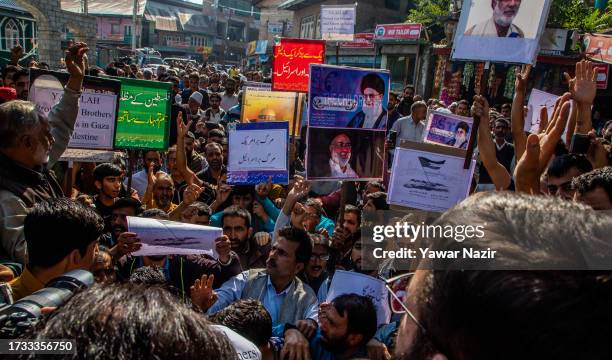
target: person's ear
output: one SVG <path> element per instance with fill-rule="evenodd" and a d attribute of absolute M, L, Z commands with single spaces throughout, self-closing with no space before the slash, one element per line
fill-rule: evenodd
<path fill-rule="evenodd" d="M 437 353 L 430 359 L 433 360 L 448 360 L 446 356 L 442 354 L 438 353 Z"/>
<path fill-rule="evenodd" d="M 253 229 L 254 228 L 250 227 L 248 229 L 248 238 L 250 239 L 253 235 Z"/>
<path fill-rule="evenodd" d="M 36 142 L 32 136 L 31 134 L 26 134 L 21 137 L 21 144 L 25 147 L 30 151 L 33 152 L 36 148 Z"/>
<path fill-rule="evenodd" d="M 74 269 L 78 268 L 82 260 L 82 257 L 79 250 L 75 249 L 68 255 L 67 260 L 67 265 L 69 269 Z"/>
<path fill-rule="evenodd" d="M 296 273 L 298 273 L 302 272 L 305 266 L 305 264 L 301 262 L 300 262 L 296 264 Z"/>
<path fill-rule="evenodd" d="M 102 186 L 102 182 L 98 180 L 95 180 L 94 183 L 95 186 L 99 191 L 102 190 L 103 184 Z"/>

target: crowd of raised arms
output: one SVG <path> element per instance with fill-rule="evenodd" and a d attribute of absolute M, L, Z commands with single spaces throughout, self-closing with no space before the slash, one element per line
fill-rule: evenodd
<path fill-rule="evenodd" d="M 30 68 L 50 68 L 44 63 L 17 64 L 21 49 L 13 49 L 13 63 L 3 68 L 0 95 L 0 272 L 3 296 L 13 303 L 45 287 L 49 281 L 75 268 L 92 271 L 97 282 L 51 312 L 22 336 L 32 339 L 75 339 L 78 358 L 165 359 L 446 359 L 609 359 L 612 355 L 612 271 L 553 271 L 419 270 L 407 275 L 406 302 L 387 324 L 379 324 L 373 299 L 359 294 L 348 294 L 326 301 L 331 282 L 337 269 L 388 279 L 403 273 L 388 269 L 362 270 L 361 222 L 364 212 L 390 209 L 387 200 L 388 170 L 381 182 L 308 182 L 304 175 L 304 136 L 289 148 L 289 185 L 265 182 L 255 186 L 227 185 L 228 125 L 240 121 L 242 89 L 246 81 L 270 82 L 260 71 L 242 72 L 235 66 L 225 72 L 206 64 L 188 63 L 157 67 L 157 71 L 113 63 L 104 69 L 87 64 L 87 44 L 75 43 L 66 51 L 64 71 L 70 75 L 61 100 L 45 117 L 28 98 Z M 612 121 L 594 124 L 590 116 L 597 91 L 592 63 L 580 60 L 574 77 L 566 76 L 570 87 L 556 102 L 553 113 L 541 112 L 539 132 L 528 135 L 524 130 L 530 67 L 525 66 L 517 73 L 513 103 L 491 105 L 483 95 L 448 104 L 436 99 L 425 100 L 410 87 L 389 96 L 387 129 L 395 131 L 398 140 L 421 141 L 428 109 L 479 119 L 477 146 L 479 157 L 469 197 L 436 220 L 439 224 L 459 222 L 464 218 L 488 221 L 487 238 L 511 259 L 522 255 L 509 245 L 519 243 L 544 262 L 571 262 L 580 256 L 573 245 L 559 246 L 559 239 L 576 239 L 585 247 L 610 247 L 607 243 L 597 243 L 590 229 L 597 227 L 595 210 L 612 210 Z M 172 83 L 170 146 L 166 152 L 142 151 L 134 161 L 139 164 L 128 182 L 128 155 L 118 153 L 110 163 L 74 162 L 71 173 L 61 160 L 76 120 L 85 75 L 124 77 Z M 204 255 L 132 256 L 142 246 L 137 233 L 128 231 L 128 217 L 152 218 L 222 228 L 223 235 L 215 240 L 215 257 Z M 568 150 L 573 134 L 589 136 L 588 150 L 580 155 Z M 65 176 L 71 176 L 72 189 L 64 189 Z M 541 210 L 535 215 L 525 216 L 532 208 Z M 538 229 L 524 232 L 508 229 Z"/>

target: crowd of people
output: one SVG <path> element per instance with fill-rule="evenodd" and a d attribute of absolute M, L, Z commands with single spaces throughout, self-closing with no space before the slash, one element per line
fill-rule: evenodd
<path fill-rule="evenodd" d="M 241 89 L 247 81 L 269 81 L 260 72 L 220 71 L 210 65 L 188 64 L 152 70 L 114 64 L 104 69 L 87 66 L 87 44 L 76 43 L 66 51 L 65 68 L 70 77 L 61 100 L 46 117 L 28 100 L 28 67 L 45 67 L 44 63 L 18 66 L 19 49 L 12 64 L 3 68 L 0 101 L 0 275 L 2 293 L 8 303 L 19 301 L 71 269 L 92 271 L 97 283 L 54 310 L 24 335 L 33 339 L 75 339 L 78 358 L 293 359 L 440 359 L 609 358 L 612 350 L 606 338 L 612 328 L 612 271 L 522 271 L 450 270 L 383 273 L 362 268 L 361 225 L 364 212 L 389 209 L 385 180 L 367 182 L 305 181 L 303 145 L 290 147 L 290 184 L 263 183 L 256 186 L 227 185 L 228 124 L 240 121 Z M 573 246 L 559 246 L 560 239 L 578 238 L 583 247 L 607 251 L 611 244 L 596 241 L 594 233 L 574 229 L 598 229 L 594 210 L 612 210 L 612 121 L 594 126 L 590 113 L 597 91 L 592 63 L 580 61 L 573 77 L 567 74 L 568 92 L 559 98 L 551 115 L 542 110 L 538 134 L 524 133 L 530 68 L 525 66 L 517 76 L 514 102 L 493 107 L 483 95 L 449 104 L 434 99 L 426 101 L 410 87 L 389 96 L 387 128 L 400 140 L 422 141 L 428 109 L 477 118 L 479 164 L 472 183 L 472 195 L 435 221 L 441 225 L 481 219 L 489 222 L 483 247 L 497 245 L 508 263 L 525 253 L 536 261 L 572 264 L 578 257 Z M 84 75 L 128 77 L 172 83 L 171 145 L 167 152 L 142 151 L 137 160 L 141 169 L 130 176 L 127 155 L 115 157 L 112 162 L 75 164 L 71 175 L 58 159 L 63 155 L 75 125 Z M 142 247 L 138 234 L 129 231 L 127 217 L 146 217 L 222 228 L 223 236 L 215 240 L 216 257 L 205 255 L 133 256 Z M 327 302 L 329 286 L 337 269 L 404 280 L 408 297 L 388 324 L 379 325 L 373 300 L 366 296 L 348 293 Z M 571 145 L 577 134 L 588 138 L 588 148 L 582 153 L 574 152 Z M 542 210 L 540 217 L 522 216 L 534 209 Z M 72 176 L 71 189 L 62 188 L 67 176 Z"/>

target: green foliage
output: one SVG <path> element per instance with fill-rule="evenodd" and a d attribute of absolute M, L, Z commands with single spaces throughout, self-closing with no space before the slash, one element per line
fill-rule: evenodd
<path fill-rule="evenodd" d="M 583 0 L 553 0 L 548 20 L 548 27 L 571 29 L 576 29 L 585 32 L 597 32 L 605 29 L 612 28 L 612 3 L 611 1 L 605 11 L 595 9 Z M 446 22 L 451 14 L 450 7 L 452 0 L 414 0 L 414 8 L 410 10 L 407 18 L 407 22 L 421 23 L 426 27 L 437 26 L 443 27 L 445 20 Z"/>

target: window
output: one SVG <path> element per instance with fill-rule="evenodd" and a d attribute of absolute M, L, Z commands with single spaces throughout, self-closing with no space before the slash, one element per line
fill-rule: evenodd
<path fill-rule="evenodd" d="M 321 39 L 320 19 L 320 15 L 317 15 L 315 30 L 315 34 L 316 34 L 315 38 L 317 39 Z"/>
<path fill-rule="evenodd" d="M 120 34 L 120 25 L 118 24 L 111 24 L 111 34 Z"/>
<path fill-rule="evenodd" d="M 131 25 L 128 25 L 124 26 L 124 35 L 129 36 L 131 36 L 132 32 L 131 29 Z"/>
<path fill-rule="evenodd" d="M 392 10 L 400 10 L 400 0 L 385 0 L 385 7 Z"/>
<path fill-rule="evenodd" d="M 15 22 L 11 19 L 6 23 L 5 28 L 5 49 L 11 49 L 17 45 L 20 45 L 21 43 L 19 36 L 19 31 L 17 26 Z"/>
<path fill-rule="evenodd" d="M 315 17 L 313 16 L 307 16 L 302 19 L 300 27 L 300 38 L 313 38 L 315 34 Z"/>

